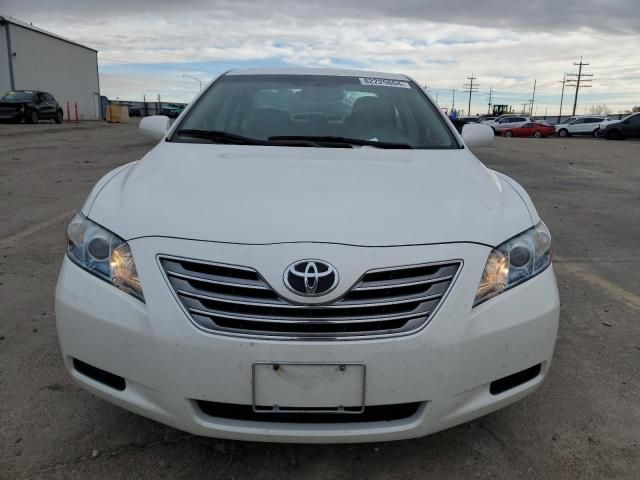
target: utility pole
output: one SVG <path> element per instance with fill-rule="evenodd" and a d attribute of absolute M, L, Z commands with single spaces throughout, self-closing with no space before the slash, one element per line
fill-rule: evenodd
<path fill-rule="evenodd" d="M 472 93 L 477 92 L 478 90 L 479 85 L 473 83 L 476 79 L 477 81 L 477 77 L 474 77 L 472 72 L 471 77 L 467 77 L 467 80 L 469 80 L 469 83 L 463 85 L 463 86 L 465 90 L 464 91 L 469 93 L 468 102 L 468 110 L 467 114 L 471 116 L 471 103 Z"/>
<path fill-rule="evenodd" d="M 487 114 L 489 114 L 491 113 L 491 109 L 493 96 L 493 89 L 491 85 L 489 92 L 488 99 L 488 110 Z"/>
<path fill-rule="evenodd" d="M 522 106 L 522 115 L 525 115 L 526 113 L 526 111 L 527 107 L 531 104 L 528 102 L 526 103 L 521 104 Z"/>
<path fill-rule="evenodd" d="M 577 104 L 578 95 L 580 88 L 589 88 L 593 85 L 591 85 L 593 74 L 586 74 L 582 73 L 582 67 L 590 65 L 588 63 L 584 63 L 581 58 L 579 63 L 574 63 L 574 65 L 579 67 L 578 74 L 572 73 L 567 74 L 567 76 L 576 77 L 569 80 L 569 82 L 568 86 L 575 86 L 575 93 L 574 100 L 573 111 L 572 115 L 575 115 Z"/>
<path fill-rule="evenodd" d="M 456 89 L 451 89 L 452 95 L 452 102 L 451 111 L 452 113 L 455 109 L 455 92 L 459 91 Z"/>
<path fill-rule="evenodd" d="M 561 119 L 562 113 L 563 102 L 566 79 L 567 74 L 565 73 L 562 81 L 557 81 L 557 83 L 562 83 L 562 91 L 561 95 L 560 108 L 557 120 L 557 123 L 560 123 Z"/>
<path fill-rule="evenodd" d="M 533 112 L 533 109 L 535 100 L 535 96 L 537 79 L 534 79 L 534 84 L 532 98 L 530 102 L 531 106 L 530 104 L 529 116 L 532 116 Z"/>

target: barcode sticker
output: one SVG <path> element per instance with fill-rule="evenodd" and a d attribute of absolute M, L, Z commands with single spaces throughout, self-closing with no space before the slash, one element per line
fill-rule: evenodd
<path fill-rule="evenodd" d="M 399 88 L 411 88 L 408 82 L 395 80 L 391 79 L 387 79 L 367 77 L 360 77 L 359 80 L 362 85 L 373 86 L 383 86 Z"/>

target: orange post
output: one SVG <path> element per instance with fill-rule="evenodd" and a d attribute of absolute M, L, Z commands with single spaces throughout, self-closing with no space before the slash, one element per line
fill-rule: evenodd
<path fill-rule="evenodd" d="M 69 123 L 71 122 L 70 113 L 70 104 L 68 100 L 66 105 L 67 115 L 67 123 Z"/>
<path fill-rule="evenodd" d="M 78 113 L 78 109 L 77 102 L 78 101 L 74 102 L 75 116 L 75 123 L 77 124 L 79 122 Z"/>

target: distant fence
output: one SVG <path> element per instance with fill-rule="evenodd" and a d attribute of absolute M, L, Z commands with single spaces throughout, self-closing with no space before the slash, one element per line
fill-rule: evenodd
<path fill-rule="evenodd" d="M 108 104 L 115 105 L 127 106 L 129 110 L 129 117 L 142 117 L 161 114 L 165 109 L 174 106 L 186 106 L 186 104 L 173 102 L 147 102 L 137 101 L 115 100 L 108 100 Z M 106 111 L 102 113 L 102 118 L 105 119 Z"/>

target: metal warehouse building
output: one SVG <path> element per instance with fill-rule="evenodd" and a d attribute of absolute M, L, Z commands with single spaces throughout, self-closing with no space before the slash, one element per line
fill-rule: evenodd
<path fill-rule="evenodd" d="M 0 97 L 11 90 L 39 90 L 51 93 L 66 111 L 66 102 L 70 101 L 72 116 L 74 118 L 74 101 L 78 106 L 78 115 L 80 119 L 91 120 L 100 118 L 100 96 L 97 57 L 97 51 L 10 17 L 0 15 Z"/>

